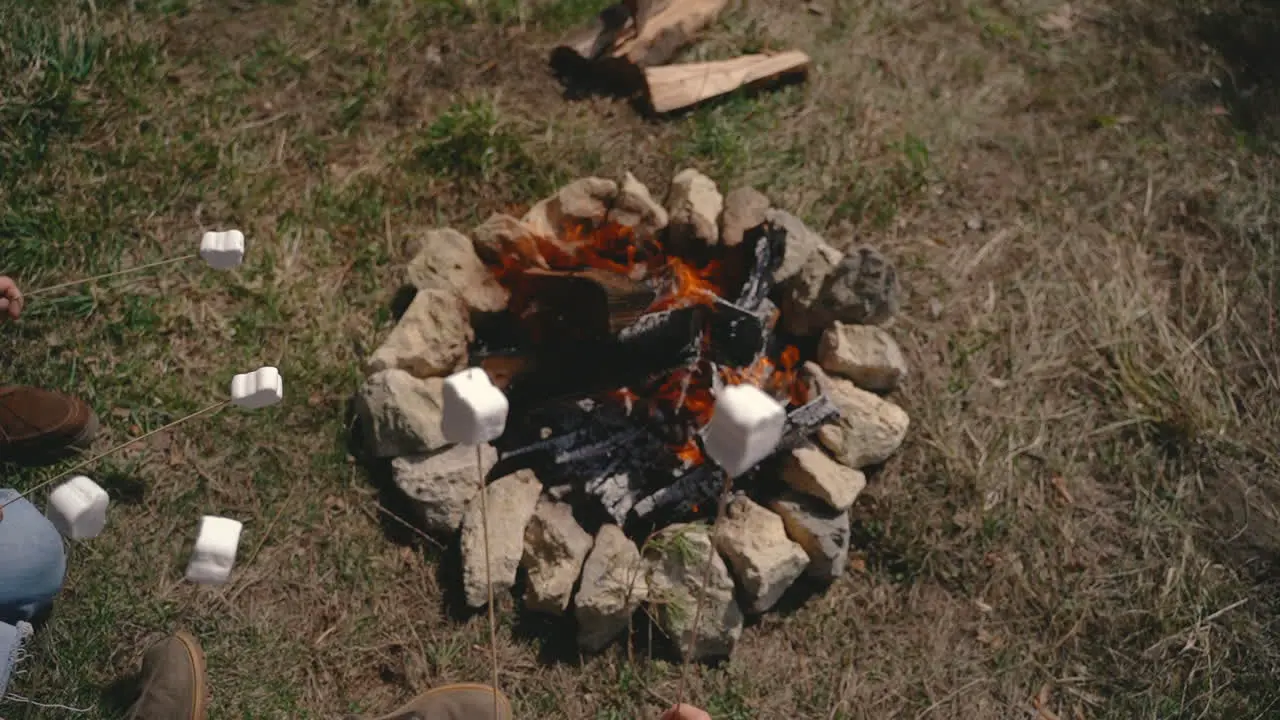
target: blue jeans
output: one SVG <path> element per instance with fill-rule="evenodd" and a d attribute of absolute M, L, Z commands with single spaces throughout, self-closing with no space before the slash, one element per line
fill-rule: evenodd
<path fill-rule="evenodd" d="M 0 622 L 14 624 L 19 621 L 27 621 L 51 605 L 53 598 L 61 590 L 66 570 L 66 556 L 62 537 L 48 519 L 31 503 L 23 498 L 3 508 L 3 516 L 0 520 Z M 0 506 L 11 500 L 19 494 L 10 489 L 0 489 Z"/>

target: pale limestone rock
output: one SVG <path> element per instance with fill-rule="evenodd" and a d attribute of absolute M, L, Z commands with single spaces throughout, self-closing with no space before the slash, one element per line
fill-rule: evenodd
<path fill-rule="evenodd" d="M 752 187 L 740 187 L 730 191 L 723 199 L 723 209 L 719 223 L 722 243 L 727 247 L 733 247 L 741 244 L 745 232 L 764 223 L 770 206 L 770 199 Z"/>
<path fill-rule="evenodd" d="M 465 366 L 469 343 L 475 338 L 467 309 L 459 296 L 449 290 L 424 290 L 418 292 L 405 313 L 383 343 L 373 354 L 367 364 L 366 372 L 370 374 L 393 368 L 402 369 L 419 378 L 447 375 Z"/>
<path fill-rule="evenodd" d="M 577 638 L 579 646 L 589 652 L 598 652 L 628 628 L 631 616 L 648 597 L 648 588 L 644 566 L 638 549 L 617 525 L 603 525 L 598 532 L 583 567 L 580 586 L 574 600 L 574 614 L 578 625 Z"/>
<path fill-rule="evenodd" d="M 502 213 L 494 213 L 471 232 L 474 251 L 486 263 L 497 266 L 504 258 L 517 260 L 523 266 L 549 269 L 546 261 L 538 251 L 534 238 L 541 234 L 546 237 L 550 237 L 550 232 L 544 232 L 518 219 Z"/>
<path fill-rule="evenodd" d="M 722 554 L 739 582 L 748 613 L 759 614 L 768 611 L 802 573 L 810 562 L 803 547 L 788 538 L 783 521 L 777 514 L 755 503 L 745 496 L 740 496 L 731 502 L 715 536 L 716 549 Z"/>
<path fill-rule="evenodd" d="M 781 517 L 789 537 L 803 547 L 810 560 L 806 572 L 809 576 L 824 580 L 832 580 L 841 576 L 847 567 L 850 536 L 850 527 L 848 513 L 834 510 L 821 501 L 799 493 L 789 492 L 770 503 L 770 508 Z"/>
<path fill-rule="evenodd" d="M 866 485 L 866 479 L 863 473 L 833 460 L 819 448 L 812 445 L 806 445 L 788 452 L 782 462 L 781 477 L 792 489 L 823 501 L 836 510 L 841 511 L 849 509 Z"/>
<path fill-rule="evenodd" d="M 454 445 L 431 454 L 407 455 L 392 460 L 392 477 L 396 486 L 415 502 L 423 528 L 429 532 L 450 536 L 459 529 L 466 510 L 479 489 L 480 483 L 477 466 L 477 455 L 475 447 Z M 497 454 L 492 446 L 485 444 L 480 446 L 483 467 L 490 467 L 497 461 Z"/>
<path fill-rule="evenodd" d="M 837 322 L 824 332 L 819 345 L 817 359 L 820 366 L 826 371 L 848 379 L 864 390 L 880 392 L 886 392 L 895 389 L 908 372 L 904 355 L 895 340 L 883 328 L 867 325 L 848 325 Z"/>
<path fill-rule="evenodd" d="M 842 258 L 841 252 L 824 243 L 814 245 L 813 250 L 796 273 L 780 284 L 781 294 L 782 327 L 789 332 L 799 335 L 816 335 L 830 324 L 829 311 L 823 307 L 821 299 L 823 289 L 832 273 Z"/>
<path fill-rule="evenodd" d="M 469 310 L 481 312 L 497 312 L 506 308 L 509 294 L 498 282 L 476 253 L 472 241 L 456 230 L 449 228 L 427 230 L 420 241 L 420 250 L 410 262 L 406 273 L 408 282 L 419 290 L 449 290 L 461 296 Z"/>
<path fill-rule="evenodd" d="M 360 419 L 370 454 L 377 458 L 431 453 L 447 446 L 441 430 L 443 395 L 443 380 L 439 378 L 419 379 L 400 369 L 388 369 L 375 374 L 367 379 L 355 399 L 355 410 Z"/>
<path fill-rule="evenodd" d="M 528 574 L 528 585 L 525 595 L 525 606 L 532 610 L 558 615 L 564 612 L 572 598 L 572 592 L 586 556 L 593 544 L 592 536 L 582 529 L 575 519 L 570 506 L 544 497 L 538 501 L 533 517 L 525 529 L 524 553 L 522 563 Z"/>
<path fill-rule="evenodd" d="M 637 239 L 644 240 L 651 240 L 668 225 L 669 217 L 666 209 L 653 198 L 648 188 L 628 171 L 621 185 L 617 199 L 613 207 L 608 213 L 608 220 L 631 228 Z"/>
<path fill-rule="evenodd" d="M 650 585 L 649 602 L 664 633 L 673 640 L 682 658 L 690 661 L 729 656 L 741 635 L 744 618 L 734 596 L 734 582 L 720 553 L 711 551 L 712 545 L 705 527 L 689 524 L 674 524 L 661 531 L 647 544 L 646 557 L 650 567 L 649 581 Z M 704 585 L 708 558 L 711 563 L 709 582 Z M 697 618 L 699 601 L 701 605 L 701 616 Z"/>
<path fill-rule="evenodd" d="M 815 363 L 805 363 L 804 372 L 816 382 L 818 388 L 841 411 L 841 417 L 833 424 L 841 430 L 838 440 L 832 432 L 824 427 L 819 434 L 820 442 L 832 452 L 840 462 L 850 467 L 859 469 L 884 462 L 899 449 L 909 429 L 909 417 L 902 408 L 870 392 L 858 388 L 852 381 L 829 376 Z"/>
<path fill-rule="evenodd" d="M 618 184 L 610 179 L 595 177 L 585 177 L 574 181 L 558 190 L 556 194 L 537 203 L 522 217 L 522 222 L 543 236 L 561 238 L 571 226 L 598 227 L 606 221 L 610 209 L 618 197 Z"/>
<path fill-rule="evenodd" d="M 673 246 L 679 249 L 695 247 L 699 245 L 714 245 L 719 241 L 718 220 L 724 207 L 724 201 L 713 180 L 691 167 L 678 173 L 673 179 L 667 200 L 667 206 L 669 214 L 668 237 Z"/>
<path fill-rule="evenodd" d="M 536 476 L 530 470 L 522 470 L 489 483 L 483 504 L 477 494 L 465 512 L 462 523 L 460 543 L 463 566 L 463 580 L 467 605 L 476 609 L 488 603 L 485 564 L 486 555 L 483 510 L 487 508 L 489 570 L 494 595 L 507 591 L 514 585 L 523 555 L 525 530 L 533 515 L 542 487 Z"/>

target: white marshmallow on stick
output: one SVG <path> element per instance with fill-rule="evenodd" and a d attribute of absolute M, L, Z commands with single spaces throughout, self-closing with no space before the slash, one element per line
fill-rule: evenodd
<path fill-rule="evenodd" d="M 229 578 L 234 567 L 243 526 L 241 522 L 227 518 L 215 516 L 203 516 L 200 522 L 194 548 L 185 573 L 186 580 L 197 584 L 214 585 L 224 584 Z"/>
<path fill-rule="evenodd" d="M 785 408 L 770 396 L 752 385 L 733 385 L 720 390 L 716 399 L 713 415 L 704 437 L 704 447 L 708 455 L 731 477 L 736 477 L 749 470 L 773 453 L 782 439 L 786 418 Z"/>
<path fill-rule="evenodd" d="M 239 407 L 251 410 L 261 409 L 279 403 L 283 398 L 283 379 L 278 369 L 271 366 L 264 366 L 250 373 L 236 374 L 232 380 L 230 390 L 232 403 Z"/>
<path fill-rule="evenodd" d="M 230 270 L 242 264 L 245 253 L 245 239 L 243 233 L 238 230 L 229 230 L 225 231 L 211 231 L 203 233 L 199 254 L 209 267 L 218 270 Z"/>
<path fill-rule="evenodd" d="M 447 442 L 465 445 L 478 445 L 495 440 L 504 433 L 510 405 L 505 395 L 494 385 L 486 372 L 480 368 L 470 368 L 454 374 L 445 380 L 443 390 L 442 415 L 442 433 Z"/>
<path fill-rule="evenodd" d="M 78 475 L 59 486 L 50 494 L 46 509 L 46 516 L 63 537 L 73 540 L 81 540 L 95 538 L 105 529 L 109 497 L 106 491 L 87 476 Z"/>

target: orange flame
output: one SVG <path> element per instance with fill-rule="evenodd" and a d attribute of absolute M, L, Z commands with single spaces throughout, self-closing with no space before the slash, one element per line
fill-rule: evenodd
<path fill-rule="evenodd" d="M 652 312 L 696 305 L 710 305 L 725 294 L 725 265 L 716 259 L 700 266 L 686 259 L 669 255 L 656 241 L 639 239 L 630 227 L 612 222 L 595 227 L 576 223 L 560 229 L 557 237 L 531 235 L 506 242 L 492 271 L 501 284 L 512 291 L 510 310 L 522 316 L 537 311 L 539 299 L 525 272 L 533 268 L 570 272 L 589 268 L 616 273 L 637 280 L 649 279 L 661 288 L 658 299 L 647 309 Z M 606 394 L 608 399 L 622 404 L 629 415 L 637 406 L 660 410 L 659 415 L 668 421 L 686 423 L 699 428 L 708 424 L 714 412 L 712 364 L 701 360 L 693 366 L 668 373 L 660 382 L 638 391 L 623 387 Z M 746 368 L 719 368 L 721 379 L 728 384 L 749 383 L 792 405 L 803 405 L 808 399 L 808 386 L 797 379 L 800 351 L 789 345 L 775 361 L 762 356 Z M 687 466 L 704 462 L 703 453 L 693 437 L 671 450 Z M 702 355 L 708 355 L 714 340 L 707 331 L 702 337 Z M 777 318 L 776 311 L 768 323 L 770 329 Z"/>

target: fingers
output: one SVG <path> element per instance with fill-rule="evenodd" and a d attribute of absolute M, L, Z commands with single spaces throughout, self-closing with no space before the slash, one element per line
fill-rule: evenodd
<path fill-rule="evenodd" d="M 687 705 L 681 704 L 668 710 L 661 718 L 661 720 L 711 720 L 711 716 L 706 711 Z"/>
<path fill-rule="evenodd" d="M 20 317 L 25 300 L 15 282 L 7 276 L 0 276 L 0 319 L 9 319 L 16 320 Z"/>

